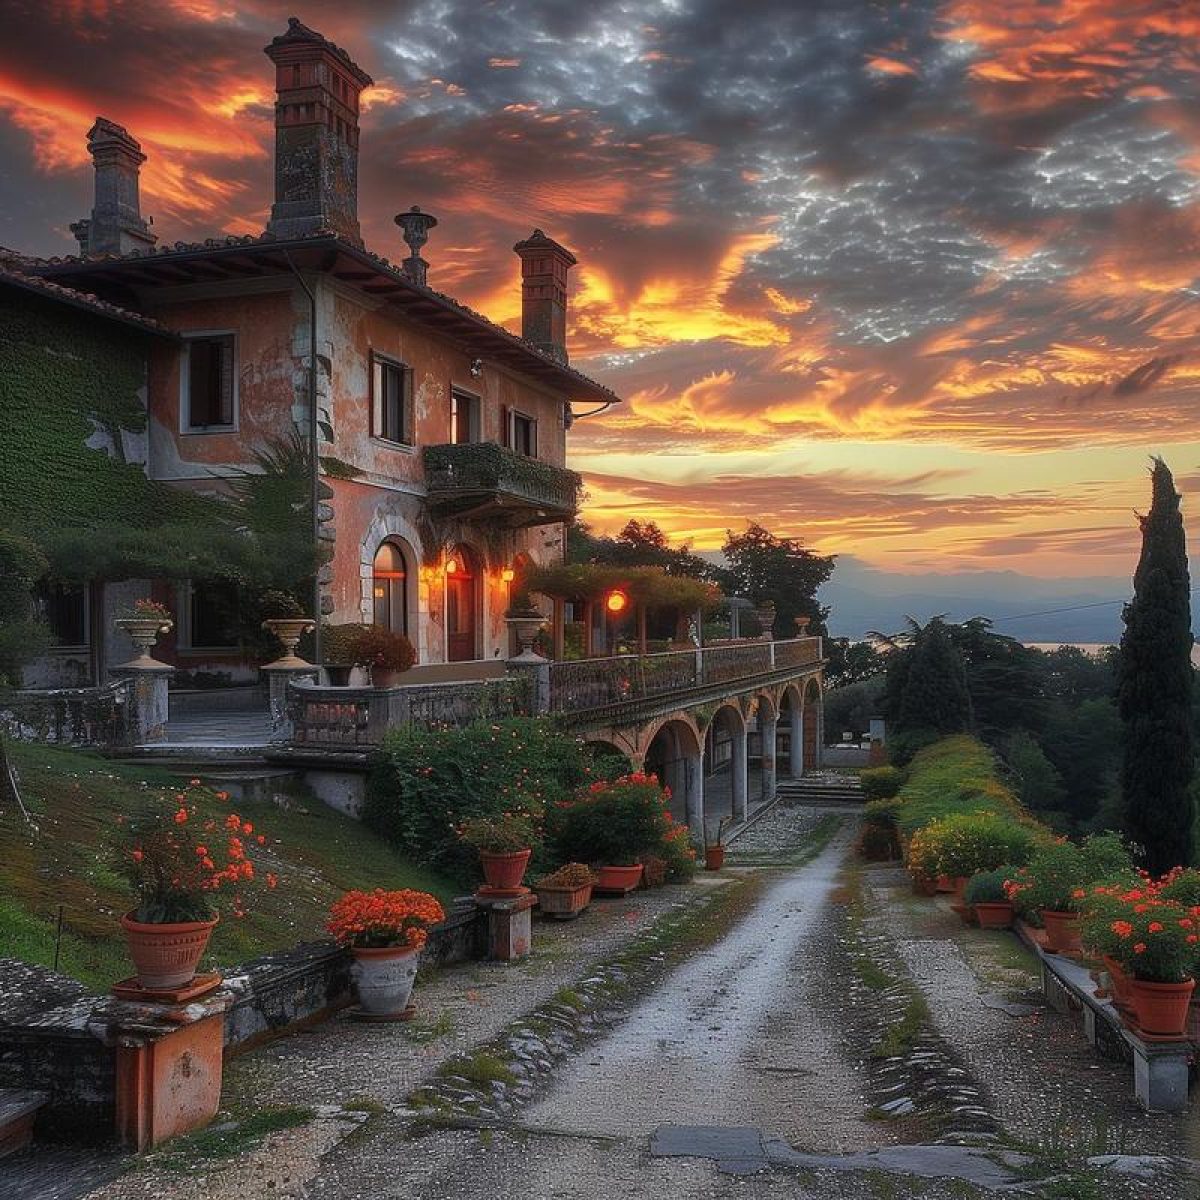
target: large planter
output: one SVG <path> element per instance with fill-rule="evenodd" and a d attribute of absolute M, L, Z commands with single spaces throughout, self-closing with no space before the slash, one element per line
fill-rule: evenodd
<path fill-rule="evenodd" d="M 162 991 L 180 988 L 188 984 L 195 978 L 199 962 L 204 953 L 217 920 L 164 924 L 140 923 L 127 914 L 120 919 L 126 934 L 128 952 L 134 964 L 138 985 L 147 990 Z"/>
<path fill-rule="evenodd" d="M 1079 914 L 1072 912 L 1049 910 L 1040 910 L 1046 933 L 1046 947 L 1049 952 L 1064 955 L 1079 955 L 1082 951 L 1080 928 L 1081 924 Z"/>
<path fill-rule="evenodd" d="M 948 875 L 944 874 L 939 874 L 936 878 L 936 892 L 946 894 L 952 894 L 955 890 L 954 880 Z"/>
<path fill-rule="evenodd" d="M 602 866 L 598 868 L 597 880 L 594 886 L 596 891 L 625 894 L 635 889 L 640 882 L 644 868 L 641 863 L 630 866 Z"/>
<path fill-rule="evenodd" d="M 420 950 L 407 947 L 391 946 L 376 948 L 351 948 L 354 961 L 351 972 L 358 996 L 361 1012 L 368 1017 L 383 1018 L 400 1018 L 408 1006 L 418 968 Z"/>
<path fill-rule="evenodd" d="M 565 888 L 539 886 L 535 888 L 542 913 L 559 920 L 568 920 L 576 917 L 590 904 L 594 884 L 588 883 L 576 888 Z"/>
<path fill-rule="evenodd" d="M 1182 983 L 1160 983 L 1131 979 L 1129 981 L 1130 998 L 1137 1026 L 1141 1032 L 1157 1037 L 1184 1037 L 1188 1026 L 1190 1002 L 1196 983 L 1192 978 Z"/>
<path fill-rule="evenodd" d="M 523 878 L 532 854 L 532 849 L 524 849 L 518 852 L 501 854 L 480 851 L 480 860 L 487 888 L 495 892 L 515 892 L 521 890 Z"/>
<path fill-rule="evenodd" d="M 1006 900 L 1001 902 L 984 902 L 976 903 L 973 907 L 980 929 L 1007 929 L 1011 927 L 1014 915 L 1014 905 Z"/>
<path fill-rule="evenodd" d="M 912 890 L 915 895 L 929 898 L 937 895 L 937 887 L 935 881 L 926 877 L 913 876 L 912 881 Z"/>
<path fill-rule="evenodd" d="M 705 847 L 705 869 L 711 871 L 718 871 L 722 869 L 724 864 L 726 849 L 724 845 L 719 844 Z"/>
<path fill-rule="evenodd" d="M 517 657 L 523 660 L 542 661 L 542 657 L 533 650 L 533 644 L 545 622 L 545 618 L 540 612 L 525 612 L 506 615 L 505 620 L 508 627 L 513 633 L 518 641 L 519 651 Z"/>
<path fill-rule="evenodd" d="M 280 658 L 267 665 L 271 667 L 294 667 L 311 665 L 296 655 L 295 650 L 301 636 L 316 629 L 316 622 L 309 617 L 296 617 L 292 618 L 271 618 L 263 621 L 262 627 L 273 635 L 282 645 L 284 652 Z"/>
<path fill-rule="evenodd" d="M 325 669 L 328 680 L 328 685 L 332 687 L 348 687 L 353 666 L 346 664 L 335 664 L 325 663 Z"/>
<path fill-rule="evenodd" d="M 1109 956 L 1103 955 L 1102 962 L 1111 984 L 1111 996 L 1114 1006 L 1119 1010 L 1126 1010 L 1132 1007 L 1128 976 L 1119 962 Z"/>
<path fill-rule="evenodd" d="M 173 628 L 173 620 L 162 618 L 128 617 L 114 619 L 114 627 L 126 633 L 140 652 L 138 656 L 120 665 L 129 668 L 162 667 L 166 665 L 155 659 L 148 653 L 155 644 L 159 635 L 170 632 Z"/>
<path fill-rule="evenodd" d="M 376 666 L 371 668 L 371 681 L 373 686 L 379 688 L 390 688 L 400 686 L 404 671 L 394 668 Z"/>

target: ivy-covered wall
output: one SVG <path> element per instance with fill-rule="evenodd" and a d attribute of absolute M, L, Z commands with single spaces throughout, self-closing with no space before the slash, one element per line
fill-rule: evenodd
<path fill-rule="evenodd" d="M 143 393 L 151 335 L 20 290 L 0 287 L 0 426 L 4 431 L 0 465 L 0 526 L 28 535 L 47 552 L 55 575 L 78 576 L 69 558 L 76 534 L 89 530 L 120 529 L 143 532 L 168 525 L 194 527 L 199 537 L 218 520 L 217 506 L 207 498 L 185 493 L 148 479 L 138 458 L 146 427 Z M 95 546 L 87 554 L 97 567 Z"/>

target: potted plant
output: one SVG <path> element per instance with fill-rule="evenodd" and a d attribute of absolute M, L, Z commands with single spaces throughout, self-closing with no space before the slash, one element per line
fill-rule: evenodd
<path fill-rule="evenodd" d="M 532 848 L 537 836 L 534 818 L 526 812 L 506 812 L 498 815 L 473 817 L 465 821 L 459 831 L 463 840 L 478 851 L 487 891 L 491 894 L 518 893 L 525 891 L 522 881 L 532 854 Z"/>
<path fill-rule="evenodd" d="M 1047 949 L 1054 954 L 1077 955 L 1082 949 L 1080 934 L 1080 910 L 1087 897 L 1087 870 L 1080 847 L 1063 839 L 1042 847 L 1033 856 L 1027 866 L 1006 884 L 1006 894 L 1020 912 L 1036 912 L 1045 927 Z"/>
<path fill-rule="evenodd" d="M 932 897 L 937 893 L 937 856 L 938 846 L 928 827 L 914 833 L 908 843 L 906 854 L 906 866 L 911 878 L 913 892 L 918 895 Z"/>
<path fill-rule="evenodd" d="M 1128 977 L 1121 962 L 1122 938 L 1118 932 L 1128 904 L 1136 901 L 1135 892 L 1140 898 L 1140 890 L 1131 881 L 1118 885 L 1094 885 L 1082 905 L 1080 933 L 1083 950 L 1100 962 L 1109 979 L 1110 993 L 1114 1006 L 1120 1011 L 1128 1010 L 1131 1005 Z"/>
<path fill-rule="evenodd" d="M 233 915 L 244 916 L 244 894 L 258 880 L 248 846 L 265 844 L 265 836 L 237 814 L 205 816 L 198 802 L 206 794 L 194 780 L 185 791 L 150 799 L 144 808 L 122 824 L 120 864 L 135 892 L 136 904 L 121 920 L 139 987 L 147 992 L 167 992 L 188 987 L 195 980 L 197 967 L 219 918 L 215 905 L 219 892 L 228 893 Z M 268 871 L 264 876 L 266 887 L 274 888 L 277 877 Z M 214 975 L 210 985 L 215 987 L 220 978 Z"/>
<path fill-rule="evenodd" d="M 412 667 L 416 659 L 415 650 L 407 637 L 378 625 L 363 626 L 353 641 L 353 663 L 369 671 L 373 686 L 382 688 L 397 686 L 400 675 Z"/>
<path fill-rule="evenodd" d="M 297 600 L 288 593 L 280 591 L 267 591 L 260 597 L 260 609 L 265 615 L 261 626 L 278 640 L 283 648 L 283 654 L 269 666 L 302 666 L 309 665 L 295 655 L 296 647 L 301 637 L 316 628 L 316 621 L 304 615 L 303 609 Z"/>
<path fill-rule="evenodd" d="M 349 685 L 351 672 L 355 664 L 355 642 L 365 628 L 362 624 L 347 623 L 343 624 L 323 624 L 321 641 L 323 664 L 330 686 L 344 687 Z"/>
<path fill-rule="evenodd" d="M 576 918 L 590 903 L 596 876 L 585 863 L 567 863 L 552 873 L 539 878 L 534 885 L 541 911 L 545 914 L 561 920 Z"/>
<path fill-rule="evenodd" d="M 1195 973 L 1200 963 L 1200 912 L 1156 897 L 1126 901 L 1126 913 L 1111 923 L 1117 938 L 1115 957 L 1128 977 L 1129 1000 L 1138 1030 L 1154 1037 L 1183 1039 L 1187 1029 L 1190 1003 L 1195 987 Z"/>
<path fill-rule="evenodd" d="M 722 841 L 722 837 L 725 826 L 731 822 L 732 816 L 721 817 L 718 823 L 715 841 L 711 843 L 707 840 L 707 823 L 704 828 L 705 836 L 705 869 L 711 871 L 718 871 L 723 868 L 726 849 Z"/>
<path fill-rule="evenodd" d="M 980 927 L 984 929 L 1006 929 L 1011 926 L 1015 912 L 1014 906 L 1005 893 L 1005 883 L 1014 873 L 1014 868 L 1002 867 L 995 870 L 979 872 L 972 876 L 965 889 L 964 903 L 972 908 Z"/>
<path fill-rule="evenodd" d="M 162 604 L 150 598 L 140 598 L 120 609 L 113 622 L 114 627 L 126 633 L 140 652 L 136 657 L 121 666 L 130 667 L 165 666 L 148 653 L 155 644 L 159 635 L 170 632 L 173 627 L 173 620 L 170 610 Z"/>
<path fill-rule="evenodd" d="M 405 1015 L 416 976 L 420 952 L 426 943 L 430 928 L 444 920 L 445 914 L 439 902 L 430 894 L 409 889 L 390 891 L 376 889 L 370 892 L 356 890 L 347 892 L 333 904 L 326 928 L 338 943 L 349 948 L 354 959 L 352 973 L 360 1005 L 360 1016 L 377 1019 L 398 1019 Z"/>
<path fill-rule="evenodd" d="M 1033 844 L 1032 836 L 1027 829 L 1008 818 L 995 813 L 977 812 L 950 815 L 932 823 L 927 831 L 936 848 L 936 868 L 939 876 L 952 881 L 954 897 L 953 907 L 965 921 L 971 921 L 972 911 L 964 896 L 968 881 L 975 873 L 992 871 L 1005 864 L 1020 865 L 1027 861 Z"/>

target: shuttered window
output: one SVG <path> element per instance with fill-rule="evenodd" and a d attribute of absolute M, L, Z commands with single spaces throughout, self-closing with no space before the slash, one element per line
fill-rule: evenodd
<path fill-rule="evenodd" d="M 371 428 L 372 436 L 399 443 L 411 444 L 413 439 L 412 394 L 412 367 L 377 355 L 372 355 L 371 408 Z"/>

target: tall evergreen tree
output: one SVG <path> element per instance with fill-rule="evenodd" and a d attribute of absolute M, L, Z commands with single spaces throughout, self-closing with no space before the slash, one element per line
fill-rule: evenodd
<path fill-rule="evenodd" d="M 1152 468 L 1152 504 L 1147 516 L 1139 518 L 1143 539 L 1142 552 L 1134 578 L 1134 597 L 1124 610 L 1125 628 L 1121 644 L 1118 704 L 1123 726 L 1123 756 L 1121 784 L 1123 826 L 1130 840 L 1143 848 L 1146 868 L 1156 874 L 1193 860 L 1194 801 L 1189 791 L 1195 765 L 1191 711 L 1193 683 L 1190 585 L 1180 500 L 1169 468 L 1157 457 Z"/>
<path fill-rule="evenodd" d="M 897 723 L 900 730 L 926 729 L 945 734 L 968 731 L 973 725 L 972 707 L 963 660 L 942 618 L 934 617 L 916 633 L 900 680 L 888 679 L 889 690 L 899 687 Z"/>

